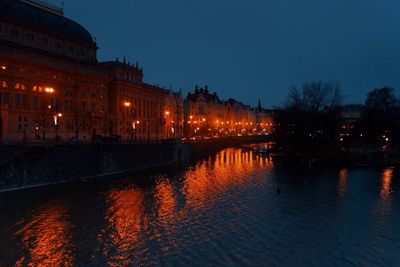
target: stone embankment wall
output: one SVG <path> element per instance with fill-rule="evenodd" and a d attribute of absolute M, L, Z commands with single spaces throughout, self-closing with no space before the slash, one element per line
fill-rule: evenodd
<path fill-rule="evenodd" d="M 175 163 L 182 161 L 202 158 L 227 147 L 234 147 L 246 143 L 265 141 L 265 138 L 255 137 L 251 138 L 228 138 L 221 140 L 205 140 L 200 142 L 183 144 L 179 143 L 147 144 L 101 144 L 79 145 L 35 146 L 0 147 L 0 155 L 3 160 L 0 164 L 0 191 L 45 184 L 50 184 L 110 175 Z"/>

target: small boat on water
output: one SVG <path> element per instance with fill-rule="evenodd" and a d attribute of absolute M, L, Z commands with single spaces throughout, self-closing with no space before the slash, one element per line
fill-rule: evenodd
<path fill-rule="evenodd" d="M 255 149 L 255 153 L 262 154 L 269 154 L 271 152 L 271 148 L 265 145 L 261 145 L 259 146 Z"/>

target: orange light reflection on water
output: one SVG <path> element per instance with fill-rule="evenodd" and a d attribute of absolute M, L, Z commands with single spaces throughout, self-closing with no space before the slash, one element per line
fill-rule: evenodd
<path fill-rule="evenodd" d="M 341 169 L 339 173 L 339 196 L 342 197 L 343 197 L 346 191 L 347 180 L 348 176 L 348 170 L 346 169 Z"/>
<path fill-rule="evenodd" d="M 391 186 L 393 175 L 393 168 L 388 168 L 384 170 L 382 176 L 382 182 L 381 186 L 380 193 L 381 198 L 386 199 L 388 198 L 391 192 L 392 191 Z"/>
<path fill-rule="evenodd" d="M 147 220 L 144 214 L 144 208 L 143 204 L 144 198 L 144 194 L 142 190 L 135 188 L 129 188 L 127 189 L 110 191 L 107 195 L 107 205 L 108 205 L 105 218 L 107 223 L 104 254 L 108 257 L 108 266 L 131 266 L 134 262 L 134 257 L 133 257 L 135 249 L 142 246 L 144 241 L 140 238 L 140 234 L 146 230 L 147 224 Z"/>
<path fill-rule="evenodd" d="M 241 149 L 226 149 L 217 154 L 213 162 L 211 159 L 199 163 L 193 168 L 188 170 L 184 175 L 184 181 L 183 192 L 186 198 L 186 205 L 191 207 L 200 209 L 205 206 L 214 199 L 217 198 L 230 188 L 244 186 L 248 181 L 246 180 L 254 178 L 248 175 L 257 168 L 272 168 L 272 162 L 263 157 L 254 154 L 250 151 L 245 151 Z"/>
<path fill-rule="evenodd" d="M 157 182 L 155 189 L 156 209 L 158 226 L 153 230 L 155 230 L 158 242 L 160 242 L 162 251 L 166 254 L 171 252 L 179 245 L 176 239 L 176 229 L 177 225 L 181 222 L 184 216 L 183 210 L 179 211 L 177 209 L 177 201 L 173 186 L 169 180 L 165 179 L 162 179 Z"/>
<path fill-rule="evenodd" d="M 71 242 L 71 234 L 73 226 L 69 220 L 68 220 L 66 208 L 60 204 L 53 204 L 45 207 L 33 215 L 30 221 L 14 235 L 20 236 L 24 247 L 28 252 L 29 257 L 21 257 L 15 265 L 18 266 L 73 266 L 73 258 L 74 248 Z"/>

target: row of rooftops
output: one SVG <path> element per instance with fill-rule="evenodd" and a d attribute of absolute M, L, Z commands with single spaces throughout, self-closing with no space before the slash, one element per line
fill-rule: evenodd
<path fill-rule="evenodd" d="M 260 99 L 256 108 L 254 108 L 249 105 L 243 103 L 234 99 L 235 98 L 230 98 L 224 101 L 219 98 L 216 92 L 212 93 L 209 92 L 207 84 L 204 88 L 202 88 L 196 85 L 194 93 L 189 92 L 185 100 L 186 102 L 190 102 L 195 103 L 201 101 L 203 101 L 207 103 L 214 103 L 216 104 L 228 106 L 229 105 L 233 107 L 235 106 L 239 108 L 246 109 L 253 109 L 259 111 L 268 112 L 269 110 L 263 108 L 262 109 Z"/>

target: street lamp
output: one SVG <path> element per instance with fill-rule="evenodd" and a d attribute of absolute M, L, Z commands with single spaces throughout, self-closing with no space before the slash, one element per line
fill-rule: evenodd
<path fill-rule="evenodd" d="M 126 110 L 128 110 L 131 106 L 132 105 L 131 102 L 127 101 L 125 101 L 124 100 L 123 105 L 126 109 L 124 112 L 123 110 L 123 128 L 122 128 L 123 130 L 122 134 L 125 135 L 127 131 L 126 122 L 126 115 L 127 111 Z M 127 139 L 128 141 L 128 137 L 127 135 Z"/>
<path fill-rule="evenodd" d="M 165 122 L 165 134 L 166 134 L 165 138 L 168 139 L 170 135 L 168 129 L 169 128 L 171 123 L 170 121 L 169 114 L 170 116 L 170 111 L 165 111 L 165 117 L 166 115 Z"/>
<path fill-rule="evenodd" d="M 63 117 L 62 116 L 62 113 L 58 113 L 59 114 L 55 114 L 53 117 L 55 129 L 55 133 L 56 143 L 58 142 L 58 132 L 59 122 L 59 118 Z"/>

